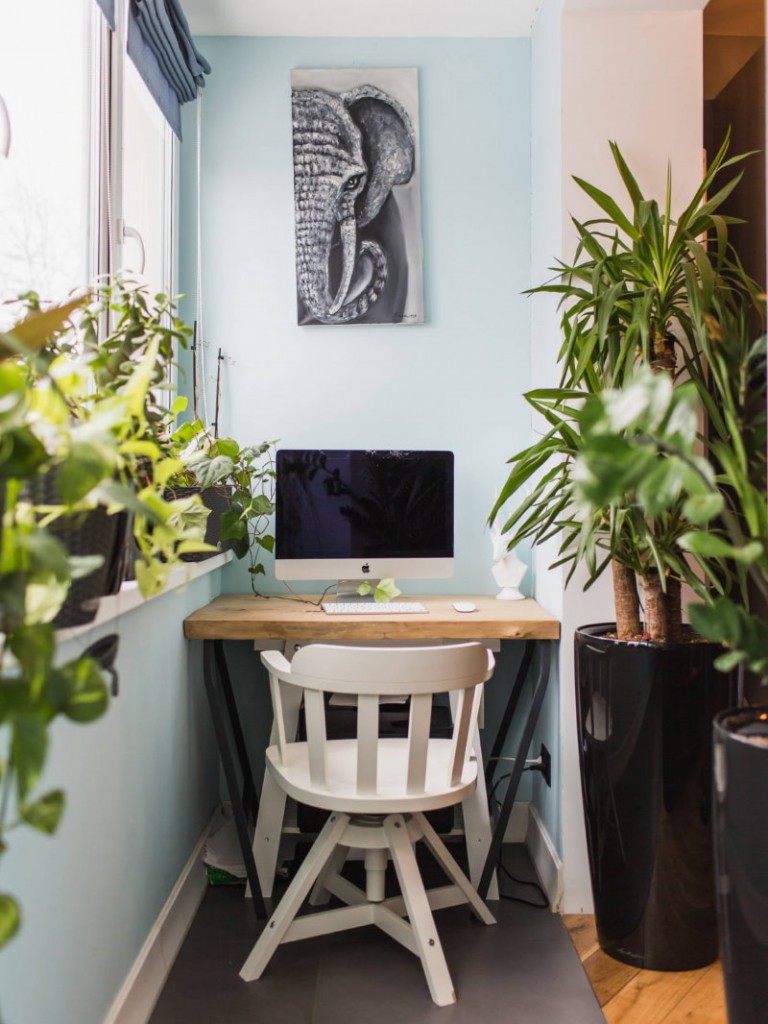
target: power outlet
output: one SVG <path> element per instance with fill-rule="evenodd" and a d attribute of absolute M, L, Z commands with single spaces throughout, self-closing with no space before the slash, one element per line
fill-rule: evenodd
<path fill-rule="evenodd" d="M 541 767 L 540 770 L 542 775 L 547 786 L 551 788 L 551 756 L 545 745 L 541 743 L 540 750 Z"/>

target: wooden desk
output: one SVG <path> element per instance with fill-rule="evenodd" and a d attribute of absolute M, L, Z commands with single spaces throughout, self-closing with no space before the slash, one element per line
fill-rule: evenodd
<path fill-rule="evenodd" d="M 551 640 L 559 638 L 559 623 L 532 600 L 500 601 L 488 596 L 409 596 L 407 600 L 419 601 L 428 608 L 428 613 L 329 615 L 318 607 L 278 598 L 261 598 L 250 595 L 222 595 L 203 608 L 191 614 L 184 622 L 184 635 L 189 639 L 218 640 L 255 640 L 259 639 L 321 641 L 445 639 L 482 640 L 497 639 L 530 640 Z M 477 605 L 477 612 L 458 613 L 451 605 L 456 600 L 471 601 Z"/>
<path fill-rule="evenodd" d="M 345 641 L 480 640 L 524 640 L 523 657 L 498 730 L 486 770 L 486 781 L 489 787 L 534 656 L 534 647 L 540 648 L 532 701 L 521 735 L 508 787 L 493 833 L 478 890 L 485 897 L 492 878 L 549 677 L 550 643 L 533 643 L 559 639 L 559 622 L 530 599 L 508 602 L 484 595 L 463 596 L 407 596 L 426 605 L 428 613 L 329 615 L 315 605 L 279 598 L 260 598 L 250 595 L 222 595 L 184 620 L 185 638 L 204 640 L 204 678 L 237 831 L 257 915 L 266 915 L 248 834 L 249 823 L 254 824 L 258 806 L 252 772 L 224 654 L 223 640 Z M 473 601 L 478 611 L 460 614 L 451 605 L 454 600 Z M 235 757 L 239 762 L 244 784 L 241 796 Z"/>

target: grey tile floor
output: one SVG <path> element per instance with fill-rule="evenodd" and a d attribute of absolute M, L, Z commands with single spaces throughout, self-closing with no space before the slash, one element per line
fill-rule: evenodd
<path fill-rule="evenodd" d="M 244 983 L 237 974 L 262 927 L 239 886 L 209 888 L 154 1011 L 149 1024 L 371 1024 L 601 1024 L 605 1022 L 563 923 L 556 914 L 507 900 L 489 903 L 498 923 L 490 928 L 477 923 L 463 906 L 437 912 L 436 921 L 457 994 L 457 1004 L 441 1009 L 432 1004 L 418 959 L 373 927 L 280 946 L 260 981 Z M 534 877 L 523 847 L 505 847 L 505 861 L 516 878 L 528 879 Z M 535 891 L 503 879 L 502 891 L 528 899 L 535 898 Z"/>

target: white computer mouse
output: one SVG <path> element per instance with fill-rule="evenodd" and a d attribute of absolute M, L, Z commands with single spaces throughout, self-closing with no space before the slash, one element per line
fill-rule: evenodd
<path fill-rule="evenodd" d="M 458 612 L 472 612 L 477 610 L 476 604 L 466 601 L 457 601 L 452 603 L 454 608 Z"/>

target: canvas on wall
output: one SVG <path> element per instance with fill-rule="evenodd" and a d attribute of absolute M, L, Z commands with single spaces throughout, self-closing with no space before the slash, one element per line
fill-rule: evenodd
<path fill-rule="evenodd" d="M 418 74 L 414 68 L 295 70 L 291 71 L 298 319 L 299 325 L 342 324 L 411 324 L 424 322 L 418 111 Z"/>

